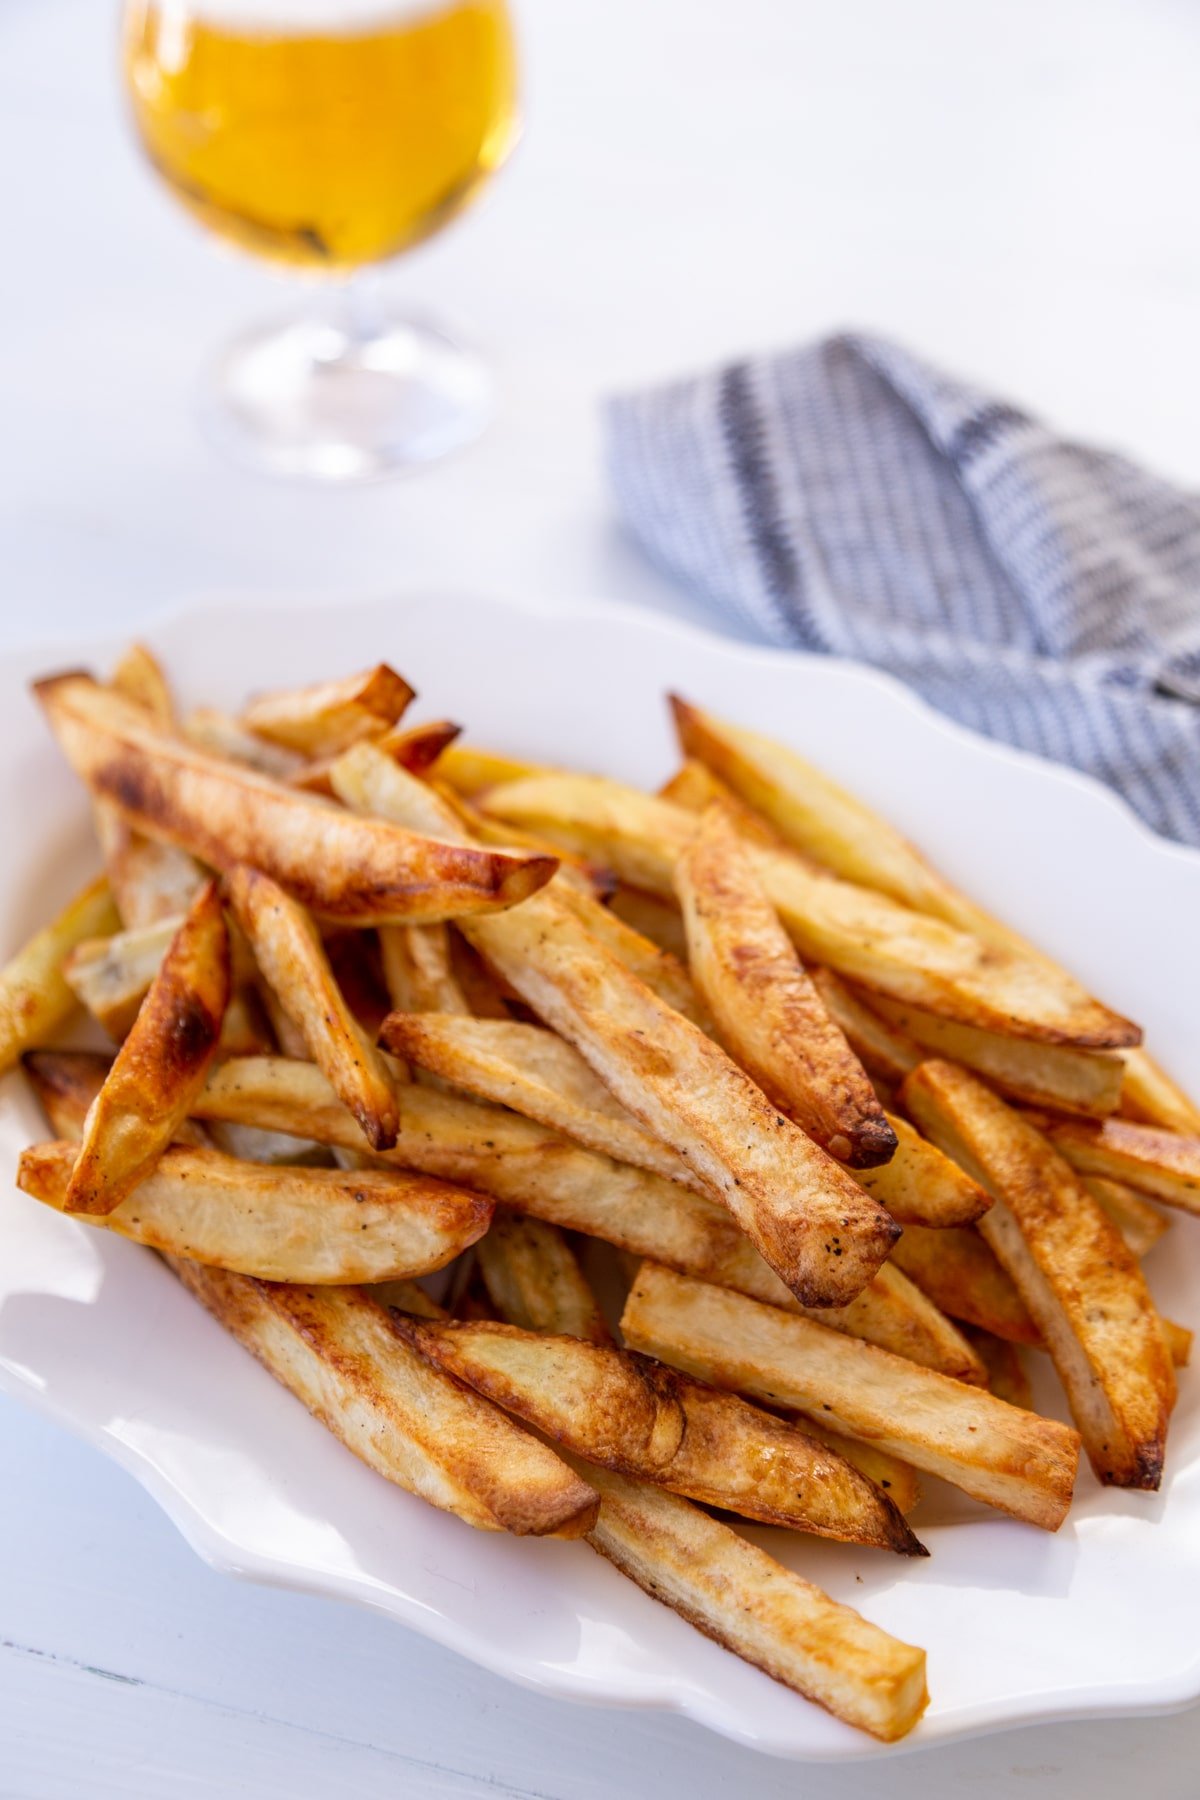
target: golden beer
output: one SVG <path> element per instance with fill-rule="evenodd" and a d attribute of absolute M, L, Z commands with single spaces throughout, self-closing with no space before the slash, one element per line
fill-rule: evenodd
<path fill-rule="evenodd" d="M 504 0 L 423 0 L 144 0 L 126 10 L 124 56 L 136 122 L 148 155 L 181 201 L 209 228 L 255 253 L 296 265 L 342 270 L 390 258 L 435 231 L 462 208 L 505 157 L 516 133 L 515 50 Z"/>

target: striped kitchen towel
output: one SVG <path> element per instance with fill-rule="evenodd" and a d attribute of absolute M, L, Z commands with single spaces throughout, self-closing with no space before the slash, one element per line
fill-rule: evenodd
<path fill-rule="evenodd" d="M 1063 441 L 1037 421 L 877 338 L 843 335 L 796 352 L 749 360 L 700 377 L 610 401 L 607 416 L 610 473 L 626 522 L 659 566 L 742 616 L 774 642 L 866 661 L 893 673 L 944 712 L 984 733 L 1087 771 L 1115 787 L 1156 830 L 1200 846 L 1200 501 L 1111 453 Z"/>

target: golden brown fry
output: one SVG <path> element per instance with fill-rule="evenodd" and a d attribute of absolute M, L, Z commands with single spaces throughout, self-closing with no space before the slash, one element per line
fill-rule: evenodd
<path fill-rule="evenodd" d="M 896 1508 L 864 1477 L 794 1426 L 638 1355 L 586 1343 L 565 1334 L 544 1335 L 504 1323 L 425 1325 L 414 1322 L 403 1327 L 407 1340 L 447 1371 L 580 1457 L 757 1520 L 917 1556 L 923 1551 Z"/>
<path fill-rule="evenodd" d="M 152 1173 L 110 1213 L 82 1216 L 83 1220 L 159 1250 L 275 1281 L 295 1280 L 315 1283 L 372 1282 L 427 1273 L 448 1263 L 487 1229 L 492 1208 L 485 1198 L 436 1180 L 395 1170 L 342 1171 L 241 1162 L 216 1151 L 177 1147 L 166 1150 Z M 62 1212 L 76 1155 L 74 1145 L 58 1141 L 24 1151 L 17 1184 L 34 1198 Z"/>
<path fill-rule="evenodd" d="M 720 804 L 740 838 L 764 848 L 789 849 L 787 843 L 764 816 L 741 799 L 730 786 L 697 759 L 687 758 L 674 776 L 658 790 L 659 797 L 694 814 L 703 814 L 712 804 Z"/>
<path fill-rule="evenodd" d="M 582 925 L 627 969 L 671 1008 L 705 1031 L 711 1026 L 710 1016 L 682 962 L 636 930 L 611 910 L 593 898 L 556 880 L 553 886 L 556 899 L 575 913 Z"/>
<path fill-rule="evenodd" d="M 1200 1137 L 1200 1108 L 1154 1060 L 1142 1046 L 1124 1052 L 1125 1076 L 1121 1099 L 1121 1111 L 1131 1118 L 1188 1136 Z"/>
<path fill-rule="evenodd" d="M 893 1221 L 835 1162 L 771 1105 L 747 1075 L 693 1024 L 667 1006 L 596 941 L 551 894 L 512 912 L 508 930 L 466 934 L 543 1019 L 575 1045 L 629 1111 L 687 1161 L 721 1201 L 803 1305 L 844 1305 L 868 1283 L 899 1233 Z"/>
<path fill-rule="evenodd" d="M 679 908 L 666 900 L 624 883 L 617 883 L 610 903 L 610 910 L 619 920 L 658 948 L 672 955 L 682 964 L 687 958 L 686 936 Z"/>
<path fill-rule="evenodd" d="M 1105 1177 L 1084 1175 L 1080 1177 L 1084 1186 L 1116 1226 L 1133 1254 L 1139 1258 L 1145 1255 L 1170 1226 L 1170 1220 L 1125 1184 Z"/>
<path fill-rule="evenodd" d="M 898 1084 L 922 1059 L 923 1053 L 918 1045 L 892 1026 L 847 983 L 827 967 L 817 967 L 811 970 L 811 978 L 830 1016 L 843 1032 L 851 1048 L 871 1075 L 890 1084 Z"/>
<path fill-rule="evenodd" d="M 110 684 L 113 689 L 148 712 L 160 726 L 169 730 L 175 727 L 175 711 L 169 685 L 164 671 L 152 652 L 143 643 L 135 642 L 129 645 L 112 672 Z"/>
<path fill-rule="evenodd" d="M 1165 1338 L 1174 1368 L 1185 1368 L 1189 1366 L 1194 1339 L 1194 1332 L 1164 1317 L 1161 1322 Z"/>
<path fill-rule="evenodd" d="M 79 1051 L 31 1051 L 22 1056 L 22 1067 L 56 1137 L 77 1141 L 82 1138 L 84 1123 L 89 1109 L 101 1089 L 111 1067 L 111 1059 L 98 1053 Z"/>
<path fill-rule="evenodd" d="M 177 930 L 134 1023 L 89 1113 L 82 1146 L 64 1198 L 65 1211 L 100 1216 L 111 1212 L 148 1175 L 185 1120 L 215 1055 L 230 990 L 230 944 L 215 882 L 206 884 Z"/>
<path fill-rule="evenodd" d="M 466 798 L 474 798 L 491 786 L 538 772 L 542 766 L 472 745 L 455 742 L 440 759 L 438 773 L 441 780 Z"/>
<path fill-rule="evenodd" d="M 626 1343 L 716 1385 L 738 1389 L 772 1403 L 817 1413 L 839 1431 L 865 1439 L 929 1472 L 940 1475 L 974 1497 L 1046 1529 L 1057 1529 L 1069 1506 L 1079 1454 L 1079 1434 L 1064 1425 L 1014 1408 L 986 1393 L 795 1316 L 646 1263 L 628 1298 L 621 1324 Z"/>
<path fill-rule="evenodd" d="M 38 1045 L 68 1020 L 76 1008 L 76 997 L 63 972 L 63 964 L 73 949 L 85 940 L 106 936 L 117 929 L 119 921 L 106 878 L 98 877 L 77 894 L 54 919 L 35 934 L 0 971 L 0 1074 L 13 1065 L 24 1050 Z"/>
<path fill-rule="evenodd" d="M 464 1322 L 435 1325 L 399 1320 L 396 1328 L 422 1355 L 587 1460 L 654 1479 L 669 1467 L 684 1438 L 685 1414 L 670 1377 L 657 1381 L 655 1365 L 607 1346 L 600 1346 L 563 1334 L 542 1334 L 504 1323 Z"/>
<path fill-rule="evenodd" d="M 1161 1325 L 1135 1257 L 1071 1169 L 1036 1128 L 966 1071 L 950 1063 L 929 1061 L 907 1078 L 902 1092 L 906 1107 L 923 1129 L 992 1193 L 994 1203 L 977 1228 L 1019 1291 L 1052 1356 L 1097 1477 L 1111 1485 L 1156 1489 L 1160 1483 L 1168 1424 L 1176 1383 Z"/>
<path fill-rule="evenodd" d="M 358 1123 L 373 1150 L 387 1149 L 395 1142 L 398 1116 L 395 1084 L 383 1060 L 351 1012 L 336 983 L 317 930 L 304 908 L 267 876 L 244 865 L 233 870 L 228 881 L 230 899 L 239 922 L 250 943 L 265 980 L 306 1041 L 312 1055 Z"/>
<path fill-rule="evenodd" d="M 821 1001 L 764 892 L 749 856 L 729 821 L 715 805 L 701 816 L 692 840 L 676 862 L 675 881 L 688 939 L 690 970 L 727 1050 L 775 1104 L 836 1160 L 856 1170 L 888 1162 L 898 1143 L 863 1069 Z"/>
<path fill-rule="evenodd" d="M 970 1342 L 985 1364 L 988 1374 L 987 1389 L 999 1398 L 1025 1410 L 1033 1410 L 1032 1387 L 1017 1345 L 978 1328 L 968 1328 L 967 1334 Z"/>
<path fill-rule="evenodd" d="M 973 1228 L 929 1229 L 909 1224 L 893 1253 L 893 1261 L 945 1314 L 1009 1341 L 1029 1345 L 1040 1344 L 1040 1334 L 1016 1288 L 978 1231 Z"/>
<path fill-rule="evenodd" d="M 426 1087 L 406 1088 L 397 1145 L 383 1160 L 463 1184 L 546 1222 L 602 1239 L 640 1257 L 648 1256 L 787 1308 L 798 1304 L 721 1206 L 649 1172 L 609 1160 L 515 1114 Z M 306 1136 L 359 1153 L 368 1149 L 361 1132 L 315 1065 L 278 1058 L 233 1059 L 214 1070 L 195 1107 L 200 1118 L 229 1120 Z M 982 1365 L 950 1322 L 894 1268 L 885 1263 L 873 1282 L 846 1307 L 821 1315 L 834 1328 L 869 1337 L 911 1359 L 976 1381 L 985 1378 Z"/>
<path fill-rule="evenodd" d="M 885 1021 L 923 1047 L 923 1053 L 959 1062 L 981 1074 L 991 1084 L 1017 1099 L 1066 1111 L 1102 1117 L 1117 1109 L 1126 1067 L 1120 1055 L 1041 1043 L 966 1026 L 883 996 L 868 996 L 869 1003 L 881 1013 Z"/>
<path fill-rule="evenodd" d="M 482 1020 L 438 1014 L 396 1013 L 385 1020 L 379 1039 L 388 1050 L 456 1086 L 533 1119 L 606 1156 L 650 1170 L 706 1193 L 707 1189 L 685 1162 L 631 1116 L 573 1047 L 544 1028 L 512 1021 Z"/>
<path fill-rule="evenodd" d="M 128 1033 L 182 920 L 182 914 L 161 919 L 153 924 L 116 932 L 113 936 L 89 939 L 77 945 L 63 961 L 63 975 L 77 998 L 116 1041 L 122 1040 Z"/>
<path fill-rule="evenodd" d="M 332 758 L 360 739 L 378 735 L 394 726 L 414 696 L 412 688 L 389 665 L 382 663 L 358 675 L 260 695 L 243 710 L 241 726 L 260 737 L 313 758 Z"/>
<path fill-rule="evenodd" d="M 792 1410 L 787 1416 L 807 1434 L 837 1453 L 879 1487 L 906 1518 L 921 1500 L 921 1489 L 916 1471 L 908 1464 L 871 1445 L 828 1429 L 810 1415 Z"/>
<path fill-rule="evenodd" d="M 451 969 L 459 990 L 465 998 L 469 1014 L 475 1018 L 505 1021 L 512 1017 L 499 984 L 490 973 L 476 951 L 469 945 L 453 925 L 450 929 L 449 942 Z"/>
<path fill-rule="evenodd" d="M 835 1163 L 768 1103 L 755 1084 L 698 1029 L 638 979 L 581 924 L 578 914 L 553 892 L 512 911 L 509 929 L 479 932 L 463 924 L 464 935 L 526 1002 L 579 1050 L 629 1111 L 691 1164 L 804 1305 L 843 1305 L 869 1281 L 896 1237 L 895 1223 Z M 388 807 L 398 771 L 362 746 L 336 766 L 332 776 L 337 793 L 352 803 Z"/>
<path fill-rule="evenodd" d="M 1140 1029 L 1090 997 L 1076 981 L 1031 953 L 982 940 L 938 918 L 912 911 L 881 892 L 810 870 L 795 856 L 754 848 L 755 865 L 769 897 L 806 962 L 825 963 L 861 985 L 966 1023 L 1052 1043 L 1072 1043 L 1087 1048 L 1123 1047 L 1140 1042 Z M 695 827 L 690 815 L 667 803 L 603 778 L 555 775 L 532 778 L 491 791 L 485 809 L 507 822 L 535 828 L 555 842 L 610 863 L 619 878 L 658 893 L 671 893 L 674 867 Z"/>
<path fill-rule="evenodd" d="M 675 727 L 684 755 L 698 759 L 768 820 L 788 844 L 844 879 L 880 891 L 916 911 L 939 917 L 963 930 L 978 934 L 981 911 L 957 893 L 888 822 L 797 754 L 767 736 L 729 724 L 675 696 L 669 696 Z"/>
<path fill-rule="evenodd" d="M 663 1602 L 717 1642 L 846 1721 L 892 1742 L 914 1728 L 927 1704 L 924 1652 L 899 1642 L 786 1569 L 726 1525 L 670 1492 L 598 1469 L 591 1478 L 601 1497 L 600 1516 L 587 1541 L 654 1598 Z"/>
<path fill-rule="evenodd" d="M 323 916 L 359 924 L 440 919 L 468 911 L 512 905 L 545 883 L 555 871 L 549 859 L 515 856 L 427 839 L 377 819 L 357 817 L 322 800 L 205 753 L 156 729 L 140 709 L 106 691 L 85 675 L 66 675 L 38 682 L 35 691 L 71 764 L 95 793 L 113 800 L 131 821 L 148 834 L 175 842 L 220 870 L 251 862 Z"/>
<path fill-rule="evenodd" d="M 396 726 L 373 739 L 375 748 L 415 775 L 422 776 L 428 773 L 444 751 L 459 735 L 461 727 L 447 720 L 436 720 L 413 727 Z M 337 755 L 331 755 L 303 765 L 291 778 L 294 785 L 308 792 L 329 795 L 333 793 L 329 772 Z"/>
<path fill-rule="evenodd" d="M 467 1015 L 470 1009 L 454 968 L 448 928 L 444 923 L 424 926 L 389 926 L 380 928 L 379 937 L 385 983 L 392 1008 L 417 1013 Z"/>
<path fill-rule="evenodd" d="M 402 1279 L 388 1282 L 373 1284 L 363 1290 L 380 1304 L 396 1308 L 415 1317 L 432 1321 L 440 1321 L 449 1318 L 447 1310 L 432 1299 L 416 1281 Z"/>
<path fill-rule="evenodd" d="M 876 1168 L 855 1170 L 856 1179 L 906 1228 L 911 1224 L 942 1229 L 971 1224 L 985 1212 L 991 1203 L 988 1194 L 950 1159 L 918 1133 L 905 1119 L 890 1113 L 886 1115 L 897 1139 L 897 1150 L 889 1162 Z"/>
<path fill-rule="evenodd" d="M 364 1462 L 397 1485 L 479 1529 L 574 1537 L 585 1534 L 596 1518 L 596 1492 L 548 1449 L 485 1401 L 435 1370 L 394 1332 L 387 1309 L 362 1291 L 348 1288 L 315 1289 L 265 1283 L 171 1257 L 171 1269 L 210 1312 Z"/>
<path fill-rule="evenodd" d="M 454 807 L 428 783 L 418 781 L 377 753 L 375 746 L 363 744 L 339 760 L 330 777 L 336 792 L 348 807 L 386 819 L 409 830 L 445 837 L 451 841 L 469 842 L 471 827 L 466 821 L 475 816 Z M 557 899 L 576 913 L 588 930 L 640 979 L 673 1008 L 703 1026 L 707 1021 L 688 976 L 678 961 L 615 917 L 593 894 L 589 885 L 568 879 L 571 871 L 564 863 L 551 883 Z"/>
<path fill-rule="evenodd" d="M 540 1220 L 498 1209 L 487 1234 L 478 1243 L 476 1254 L 483 1281 L 500 1316 L 512 1324 L 534 1331 L 557 1331 L 600 1345 L 611 1343 L 611 1334 L 561 1230 Z"/>
<path fill-rule="evenodd" d="M 282 782 L 294 781 L 308 766 L 303 756 L 259 737 L 246 730 L 233 718 L 215 708 L 201 707 L 193 710 L 183 722 L 182 735 L 189 742 L 212 755 L 253 769 L 262 774 Z"/>
<path fill-rule="evenodd" d="M 175 846 L 156 842 L 135 830 L 111 801 L 96 799 L 93 804 L 95 824 L 112 893 L 124 929 L 134 929 L 184 914 L 203 885 L 204 876 L 191 857 Z M 148 650 L 136 643 L 127 651 L 115 669 L 110 685 L 113 691 L 141 708 L 161 730 L 174 730 L 173 707 L 163 672 Z"/>
<path fill-rule="evenodd" d="M 1032 1116 L 1065 1159 L 1080 1173 L 1103 1176 L 1119 1181 L 1167 1205 L 1200 1215 L 1200 1137 L 1191 1137 L 1114 1117 L 1101 1121 L 1051 1117 L 1039 1114 Z"/>

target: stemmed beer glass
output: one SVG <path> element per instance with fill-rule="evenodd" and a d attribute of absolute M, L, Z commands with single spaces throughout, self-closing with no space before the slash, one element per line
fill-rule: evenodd
<path fill-rule="evenodd" d="M 338 480 L 361 479 L 434 458 L 476 435 L 488 415 L 491 383 L 480 361 L 435 325 L 395 315 L 352 276 L 403 253 L 455 217 L 506 159 L 517 130 L 515 52 L 505 0 L 126 0 L 122 59 L 135 122 L 147 156 L 179 201 L 208 228 L 230 243 L 302 273 L 338 277 L 335 306 L 316 304 L 284 322 L 249 330 L 223 353 L 205 408 L 222 441 L 241 456 L 276 472 Z"/>

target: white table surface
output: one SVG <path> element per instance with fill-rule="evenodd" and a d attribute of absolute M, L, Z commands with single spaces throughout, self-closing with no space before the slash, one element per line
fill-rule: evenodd
<path fill-rule="evenodd" d="M 730 354 L 851 324 L 887 330 L 1083 434 L 1124 447 L 1180 480 L 1200 483 L 1200 233 L 1195 196 L 1200 159 L 1200 11 L 1187 0 L 645 0 L 523 0 L 530 129 L 518 160 L 479 212 L 396 273 L 421 305 L 450 309 L 490 348 L 500 375 L 500 412 L 485 440 L 449 465 L 381 488 L 324 493 L 256 480 L 216 460 L 196 434 L 189 402 L 203 355 L 244 319 L 291 303 L 291 291 L 252 265 L 220 256 L 170 207 L 131 152 L 117 101 L 110 0 L 1 0 L 0 155 L 4 232 L 0 312 L 0 646 L 101 624 L 153 634 L 154 612 L 184 592 L 228 588 L 536 592 L 562 601 L 611 595 L 703 619 L 707 609 L 648 570 L 614 525 L 600 467 L 596 396 Z M 571 1708 L 519 1691 L 383 1621 L 336 1605 L 243 1586 L 206 1570 L 130 1478 L 15 1404 L 0 1405 L 0 1796 L 41 1800 L 233 1795 L 545 1796 L 549 1800 L 803 1793 L 807 1800 L 1012 1795 L 1170 1800 L 1195 1793 L 1200 1715 L 1037 1729 L 872 1766 L 805 1770 L 752 1755 L 674 1719 Z"/>

